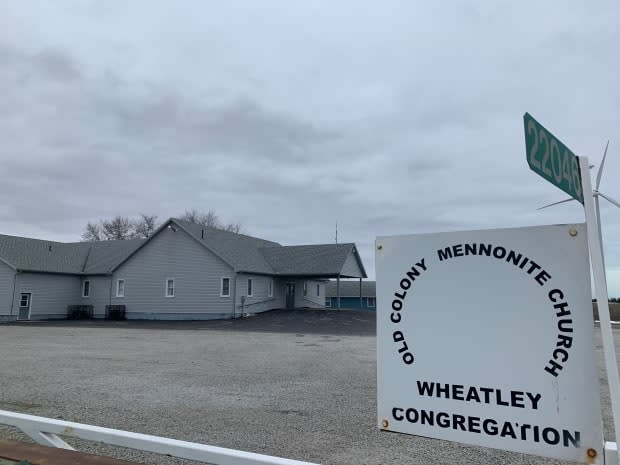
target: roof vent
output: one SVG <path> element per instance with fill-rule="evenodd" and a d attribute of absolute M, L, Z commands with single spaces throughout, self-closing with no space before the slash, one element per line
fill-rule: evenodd
<path fill-rule="evenodd" d="M 48 246 L 48 251 L 51 252 L 52 250 L 52 246 L 50 243 Z"/>

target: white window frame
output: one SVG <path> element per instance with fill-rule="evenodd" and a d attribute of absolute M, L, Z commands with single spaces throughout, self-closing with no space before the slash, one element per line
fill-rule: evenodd
<path fill-rule="evenodd" d="M 89 298 L 90 296 L 91 285 L 91 281 L 89 280 L 84 280 L 82 283 L 82 297 L 85 298 Z M 84 292 L 86 291 L 87 284 L 88 282 L 88 293 Z"/>
<path fill-rule="evenodd" d="M 19 308 L 31 308 L 32 294 L 27 292 L 22 292 L 24 293 L 20 293 L 20 297 Z M 22 300 L 25 295 L 27 299 L 26 305 L 22 305 Z"/>
<path fill-rule="evenodd" d="M 376 308 L 376 297 L 367 297 L 367 307 L 370 308 Z M 371 298 L 374 302 L 374 305 L 371 305 L 370 302 Z"/>
<path fill-rule="evenodd" d="M 231 283 L 232 281 L 230 277 L 222 277 L 221 279 L 220 292 L 220 297 L 230 297 L 231 295 Z M 228 279 L 228 293 L 224 295 L 224 281 Z"/>
<path fill-rule="evenodd" d="M 269 279 L 271 280 L 268 280 L 268 297 L 273 297 L 274 280 L 273 279 Z"/>
<path fill-rule="evenodd" d="M 164 289 L 164 296 L 167 298 L 173 298 L 176 296 L 175 285 L 175 278 L 166 278 L 164 284 L 165 288 Z M 172 294 L 168 294 L 169 288 L 168 283 L 172 281 Z"/>
<path fill-rule="evenodd" d="M 247 281 L 247 297 L 252 297 L 253 295 L 253 287 L 254 289 L 253 282 L 253 278 L 248 278 Z"/>
<path fill-rule="evenodd" d="M 308 283 L 309 282 L 305 281 L 303 283 L 303 296 L 306 297 L 307 297 L 308 293 Z"/>
<path fill-rule="evenodd" d="M 331 297 L 326 297 L 325 300 L 325 306 L 326 308 L 330 308 L 332 307 L 331 302 Z"/>
<path fill-rule="evenodd" d="M 126 282 L 125 279 L 120 278 L 122 279 L 117 279 L 116 284 L 116 297 L 125 297 L 125 286 Z M 120 283 L 122 283 L 122 292 L 119 291 L 121 291 L 120 287 Z"/>

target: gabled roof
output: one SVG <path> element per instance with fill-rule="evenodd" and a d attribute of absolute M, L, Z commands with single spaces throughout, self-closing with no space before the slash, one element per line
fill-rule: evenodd
<path fill-rule="evenodd" d="M 207 227 L 175 218 L 171 218 L 159 227 L 148 240 L 137 248 L 122 261 L 115 266 L 118 267 L 133 254 L 164 229 L 170 226 L 179 228 L 238 272 L 285 276 L 303 276 L 334 277 L 339 275 L 349 256 L 353 255 L 364 277 L 366 277 L 363 265 L 354 244 L 335 244 L 288 246 L 283 246 L 278 243 L 246 235 Z"/>
<path fill-rule="evenodd" d="M 111 273 L 160 233 L 164 228 L 173 227 L 183 231 L 238 272 L 283 276 L 348 277 L 343 270 L 359 269 L 363 277 L 366 277 L 363 265 L 354 244 L 327 244 L 317 245 L 283 246 L 275 242 L 240 234 L 207 227 L 172 218 L 165 222 L 147 239 L 65 243 L 11 236 L 0 235 L 0 260 L 17 270 L 82 275 Z M 356 264 L 351 269 L 351 260 L 355 260 Z"/>
<path fill-rule="evenodd" d="M 95 274 L 110 273 L 117 265 L 141 246 L 147 239 L 132 239 L 130 240 L 102 241 L 90 242 L 91 246 L 83 271 L 88 274 Z"/>
<path fill-rule="evenodd" d="M 331 277 L 340 275 L 346 261 L 352 254 L 357 261 L 364 276 L 365 272 L 353 243 L 345 243 L 343 244 L 332 244 L 268 247 L 261 250 L 267 260 L 274 270 L 275 274 L 294 276 L 320 276 Z"/>
<path fill-rule="evenodd" d="M 359 281 L 346 281 L 340 280 L 340 297 L 359 297 L 360 294 Z M 376 281 L 362 281 L 362 297 L 376 297 Z M 326 297 L 337 297 L 337 282 L 333 280 L 326 285 Z"/>
<path fill-rule="evenodd" d="M 114 265 L 137 247 L 143 240 L 65 243 L 6 235 L 0 235 L 0 259 L 16 270 L 25 271 L 71 274 L 97 274 L 109 272 Z"/>
<path fill-rule="evenodd" d="M 14 269 L 52 272 L 57 273 L 79 273 L 82 267 L 88 251 L 88 246 L 72 247 L 64 243 L 13 236 L 0 235 L 0 256 L 2 260 Z"/>
<path fill-rule="evenodd" d="M 265 247 L 282 247 L 278 243 L 242 234 L 224 231 L 217 229 L 204 227 L 200 225 L 176 219 L 172 219 L 173 222 L 180 226 L 194 238 L 204 245 L 215 254 L 231 266 L 238 272 L 248 272 L 262 274 L 272 274 L 275 272 L 260 250 Z"/>

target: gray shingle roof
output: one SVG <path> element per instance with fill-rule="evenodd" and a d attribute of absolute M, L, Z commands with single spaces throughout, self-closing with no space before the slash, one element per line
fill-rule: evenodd
<path fill-rule="evenodd" d="M 84 267 L 84 272 L 92 274 L 105 273 L 109 273 L 122 261 L 132 253 L 142 244 L 147 240 L 144 239 L 131 239 L 133 240 L 103 241 L 91 242 L 91 248 Z"/>
<path fill-rule="evenodd" d="M 241 234 L 224 231 L 212 228 L 207 228 L 199 225 L 176 219 L 172 220 L 186 230 L 189 234 L 202 243 L 214 253 L 230 265 L 237 271 L 267 274 L 273 274 L 274 271 L 267 260 L 259 250 L 264 247 L 282 247 L 278 243 Z M 204 229 L 204 239 L 202 234 Z"/>
<path fill-rule="evenodd" d="M 359 281 L 346 281 L 340 280 L 340 297 L 359 297 Z M 376 281 L 362 281 L 362 297 L 376 297 Z M 337 297 L 337 282 L 333 280 L 326 285 L 326 297 Z"/>
<path fill-rule="evenodd" d="M 317 245 L 283 246 L 278 243 L 250 236 L 205 227 L 177 219 L 172 220 L 230 265 L 237 271 L 275 275 L 304 276 L 335 276 L 340 273 L 347 259 L 355 248 L 355 244 L 327 244 Z M 204 229 L 204 238 L 202 233 Z"/>
<path fill-rule="evenodd" d="M 344 244 L 329 244 L 271 247 L 263 248 L 262 252 L 276 274 L 281 275 L 290 275 L 301 276 L 305 275 L 324 276 L 335 276 L 340 273 L 348 257 L 353 251 L 356 246 L 352 243 L 346 243 Z"/>
<path fill-rule="evenodd" d="M 309 276 L 330 277 L 340 275 L 347 259 L 352 253 L 357 254 L 354 244 L 327 244 L 317 245 L 283 246 L 275 242 L 240 234 L 210 228 L 176 219 L 170 219 L 161 226 L 155 234 L 171 223 L 175 224 L 239 272 L 287 276 Z M 64 243 L 12 236 L 0 235 L 0 258 L 15 268 L 26 271 L 31 271 L 72 274 L 104 274 L 112 272 L 149 240 L 142 239 L 115 241 Z"/>
<path fill-rule="evenodd" d="M 64 243 L 13 236 L 0 235 L 0 256 L 5 262 L 18 269 L 64 273 L 80 273 L 87 254 L 88 248 L 87 244 L 74 247 Z"/>
<path fill-rule="evenodd" d="M 86 272 L 91 274 L 106 273 L 111 271 L 112 267 L 135 249 L 143 240 L 66 243 L 4 235 L 0 235 L 0 258 L 14 268 L 25 271 L 30 271 L 71 274 L 82 274 Z"/>

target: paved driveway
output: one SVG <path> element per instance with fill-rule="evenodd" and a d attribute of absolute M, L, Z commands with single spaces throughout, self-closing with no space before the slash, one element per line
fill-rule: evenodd
<path fill-rule="evenodd" d="M 53 322 L 0 325 L 0 408 L 9 410 L 122 429 L 332 465 L 477 464 L 542 464 L 561 463 L 522 455 L 379 431 L 376 427 L 375 313 L 354 311 L 304 311 L 278 311 L 236 321 L 185 322 Z M 91 444 L 79 444 L 82 450 L 155 464 L 180 464 L 189 462 Z M 611 426 L 609 399 L 605 385 L 602 390 L 608 439 Z M 21 438 L 19 432 L 0 426 L 0 437 Z"/>

